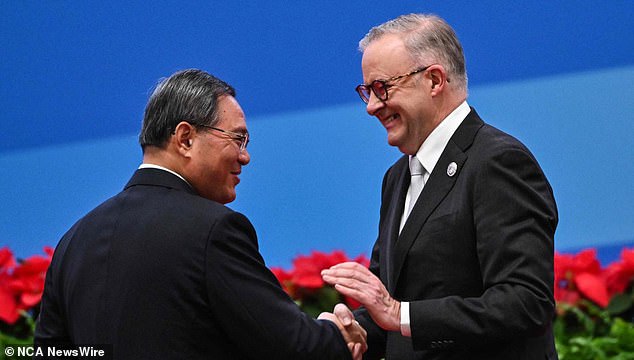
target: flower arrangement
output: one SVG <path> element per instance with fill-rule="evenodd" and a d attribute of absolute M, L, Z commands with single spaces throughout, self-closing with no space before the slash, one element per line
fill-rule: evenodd
<path fill-rule="evenodd" d="M 321 275 L 321 271 L 335 265 L 343 262 L 354 261 L 368 267 L 370 262 L 363 254 L 354 259 L 349 259 L 343 251 L 334 251 L 328 254 L 323 252 L 316 251 L 312 251 L 310 255 L 301 255 L 296 257 L 293 261 L 293 268 L 287 271 L 279 267 L 274 267 L 271 269 L 284 289 L 289 295 L 300 307 L 305 312 L 314 317 L 325 311 L 332 311 L 335 305 L 342 302 L 348 305 L 349 309 L 357 309 L 360 305 L 356 300 L 344 296 L 338 293 L 334 288 L 323 281 Z"/>
<path fill-rule="evenodd" d="M 557 350 L 561 360 L 634 359 L 634 249 L 622 249 L 621 258 L 603 268 L 597 258 L 596 250 L 588 249 L 575 254 L 555 253 L 555 296 L 557 312 L 554 327 Z M 53 248 L 44 247 L 44 255 L 35 255 L 23 260 L 16 260 L 11 251 L 5 247 L 0 250 L 0 346 L 32 343 L 35 323 L 43 290 L 45 275 L 53 254 Z M 355 261 L 369 267 L 369 260 L 363 255 L 351 260 L 343 251 L 323 252 L 313 251 L 308 255 L 299 255 L 294 259 L 290 271 L 275 266 L 271 269 L 286 292 L 307 313 L 315 317 L 323 311 L 331 311 L 336 303 L 343 302 L 353 309 L 360 305 L 355 301 L 342 296 L 322 280 L 320 271 L 342 262 Z"/>
<path fill-rule="evenodd" d="M 9 248 L 5 247 L 0 250 L 0 345 L 4 346 L 8 344 L 32 344 L 32 340 L 35 322 L 44 287 L 45 275 L 53 254 L 53 249 L 49 247 L 44 248 L 45 255 L 35 255 L 23 260 L 16 260 Z"/>
<path fill-rule="evenodd" d="M 619 260 L 602 269 L 594 249 L 588 249 L 575 254 L 555 254 L 555 298 L 557 305 L 557 315 L 554 326 L 556 344 L 560 360 L 574 359 L 586 360 L 616 359 L 634 359 L 634 249 L 623 249 Z"/>

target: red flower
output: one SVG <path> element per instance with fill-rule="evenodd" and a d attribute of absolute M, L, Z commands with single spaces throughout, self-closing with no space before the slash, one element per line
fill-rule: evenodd
<path fill-rule="evenodd" d="M 634 281 L 634 249 L 623 249 L 621 253 L 621 259 L 618 261 L 611 264 L 607 267 L 605 276 L 607 280 L 608 290 L 611 295 L 622 293 L 627 289 L 628 285 Z"/>
<path fill-rule="evenodd" d="M 10 270 L 15 266 L 15 260 L 12 253 L 8 247 L 3 247 L 5 248 L 0 249 L 0 273 L 8 272 Z"/>
<path fill-rule="evenodd" d="M 0 320 L 7 323 L 12 324 L 18 320 L 19 315 L 15 293 L 9 286 L 9 284 L 11 277 L 10 273 L 15 266 L 15 260 L 11 251 L 6 247 L 0 249 Z"/>
<path fill-rule="evenodd" d="M 14 324 L 19 319 L 21 310 L 29 310 L 40 302 L 44 286 L 45 275 L 52 257 L 53 249 L 49 247 L 44 247 L 47 256 L 35 255 L 21 262 L 16 266 L 12 255 L 8 248 L 3 248 L 0 252 L 0 320 L 10 324 Z"/>
<path fill-rule="evenodd" d="M 575 283 L 580 293 L 597 304 L 602 307 L 607 307 L 609 301 L 609 297 L 606 285 L 604 280 L 601 276 L 587 273 L 582 273 L 575 276 Z"/>
<path fill-rule="evenodd" d="M 19 318 L 19 314 L 18 303 L 16 298 L 16 294 L 10 289 L 8 285 L 10 278 L 9 274 L 5 273 L 0 273 L 0 320 L 6 323 L 10 324 L 14 324 Z"/>
<path fill-rule="evenodd" d="M 335 265 L 349 260 L 343 251 L 334 251 L 330 254 L 317 251 L 313 251 L 310 256 L 298 256 L 293 262 L 295 270 L 293 272 L 292 282 L 298 286 L 308 289 L 319 289 L 325 285 L 321 276 L 321 271 Z"/>
<path fill-rule="evenodd" d="M 554 266 L 555 274 L 555 300 L 572 304 L 574 305 L 581 297 L 585 297 L 602 307 L 606 307 L 609 302 L 609 297 L 604 277 L 602 273 L 600 264 L 597 258 L 595 249 L 586 249 L 575 255 L 555 253 L 555 262 Z"/>
<path fill-rule="evenodd" d="M 34 255 L 20 263 L 13 272 L 13 279 L 8 285 L 21 295 L 19 299 L 22 308 L 30 308 L 36 305 L 40 302 L 44 286 L 46 272 L 51 261 L 51 257 L 47 256 Z"/>
<path fill-rule="evenodd" d="M 317 297 L 321 296 L 319 290 L 331 286 L 324 283 L 321 276 L 321 271 L 340 263 L 350 261 L 343 251 L 333 251 L 330 254 L 318 251 L 313 251 L 308 255 L 300 255 L 293 260 L 293 270 L 287 271 L 278 267 L 270 268 L 284 289 L 294 300 L 298 300 L 302 303 L 310 304 L 315 302 Z M 339 301 L 344 301 L 350 308 L 355 309 L 361 305 L 353 299 L 341 297 Z M 363 255 L 362 255 L 353 260 L 365 266 L 369 266 L 369 260 Z M 323 311 L 332 311 L 332 309 L 323 309 Z"/>
<path fill-rule="evenodd" d="M 554 290 L 554 296 L 556 301 L 561 303 L 576 304 L 581 298 L 579 292 L 575 290 L 570 290 L 566 288 L 556 286 Z"/>

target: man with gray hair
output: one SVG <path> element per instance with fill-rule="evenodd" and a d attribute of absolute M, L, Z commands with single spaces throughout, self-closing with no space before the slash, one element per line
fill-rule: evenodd
<path fill-rule="evenodd" d="M 474 109 L 467 104 L 467 78 L 463 50 L 452 27 L 435 15 L 411 14 L 394 19 L 374 28 L 361 40 L 363 83 L 356 88 L 370 115 L 376 117 L 387 131 L 387 142 L 405 154 L 387 172 L 383 180 L 379 232 L 372 254 L 370 269 L 351 263 L 337 265 L 322 273 L 325 281 L 334 285 L 338 291 L 361 302 L 365 306 L 354 316 L 368 331 L 368 359 L 481 359 L 557 359 L 551 325 L 554 314 L 553 279 L 554 237 L 558 216 L 552 189 L 533 155 L 518 140 L 483 122 Z M 344 324 L 353 322 L 348 313 L 339 314 Z"/>
<path fill-rule="evenodd" d="M 339 359 L 360 358 L 365 348 L 365 332 L 356 322 L 344 327 L 332 314 L 325 313 L 317 321 L 304 314 L 282 289 L 260 255 L 255 231 L 246 217 L 224 206 L 235 199 L 242 168 L 251 161 L 247 148 L 249 137 L 244 114 L 235 98 L 235 90 L 223 81 L 203 71 L 192 69 L 178 72 L 161 82 L 151 96 L 146 108 L 139 140 L 143 150 L 143 162 L 121 193 L 106 201 L 77 222 L 63 237 L 57 247 L 47 274 L 41 309 L 35 332 L 35 344 L 54 345 L 102 344 L 111 347 L 108 357 L 116 359 Z"/>

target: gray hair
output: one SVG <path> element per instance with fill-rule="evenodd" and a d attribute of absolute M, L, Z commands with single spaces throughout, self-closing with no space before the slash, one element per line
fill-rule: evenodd
<path fill-rule="evenodd" d="M 159 81 L 146 106 L 141 132 L 139 136 L 139 143 L 143 149 L 149 145 L 163 147 L 178 123 L 182 121 L 187 121 L 194 125 L 202 125 L 213 126 L 218 122 L 217 109 L 217 100 L 224 95 L 235 96 L 235 89 L 223 81 L 204 71 L 196 69 L 188 69 L 177 72 L 170 76 Z"/>
<path fill-rule="evenodd" d="M 405 46 L 413 60 L 417 62 L 426 61 L 436 61 L 445 67 L 453 84 L 460 89 L 467 91 L 467 78 L 465 60 L 462 47 L 453 29 L 441 18 L 432 14 L 409 14 L 400 16 L 372 28 L 359 43 L 359 50 L 363 53 L 369 44 L 387 34 L 402 35 Z M 431 65 L 425 63 L 418 66 Z"/>

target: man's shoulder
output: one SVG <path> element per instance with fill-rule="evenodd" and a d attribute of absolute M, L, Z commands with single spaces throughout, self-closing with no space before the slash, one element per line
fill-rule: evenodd
<path fill-rule="evenodd" d="M 530 153 L 527 147 L 524 143 L 514 136 L 489 124 L 485 123 L 478 132 L 474 140 L 473 147 L 479 152 L 487 154 L 493 154 L 511 150 L 518 150 Z"/>
<path fill-rule="evenodd" d="M 500 166 L 514 168 L 519 166 L 525 169 L 535 169 L 531 171 L 542 172 L 541 168 L 537 159 L 528 147 L 519 139 L 495 127 L 485 123 L 480 130 L 474 139 L 473 144 L 467 151 L 468 160 L 471 164 L 470 168 L 480 172 L 492 166 Z"/>
<path fill-rule="evenodd" d="M 514 136 L 502 130 L 483 120 L 473 107 L 470 112 L 452 136 L 451 141 L 464 151 L 482 153 L 482 154 L 493 153 L 507 149 L 516 148 L 527 150 L 526 146 Z"/>
<path fill-rule="evenodd" d="M 148 195 L 145 200 L 149 204 L 145 207 L 155 212 L 160 213 L 176 222 L 182 223 L 188 223 L 192 225 L 213 224 L 219 219 L 236 212 L 223 204 L 208 199 L 193 193 L 177 190 L 179 189 L 170 189 L 155 195 Z"/>
<path fill-rule="evenodd" d="M 86 214 L 77 222 L 76 226 L 98 223 L 107 223 L 116 218 L 126 217 L 135 219 L 139 222 L 168 221 L 179 224 L 190 223 L 206 223 L 213 222 L 213 220 L 235 212 L 222 204 L 179 189 L 167 188 L 145 185 L 138 185 L 126 189 L 106 200 Z"/>

